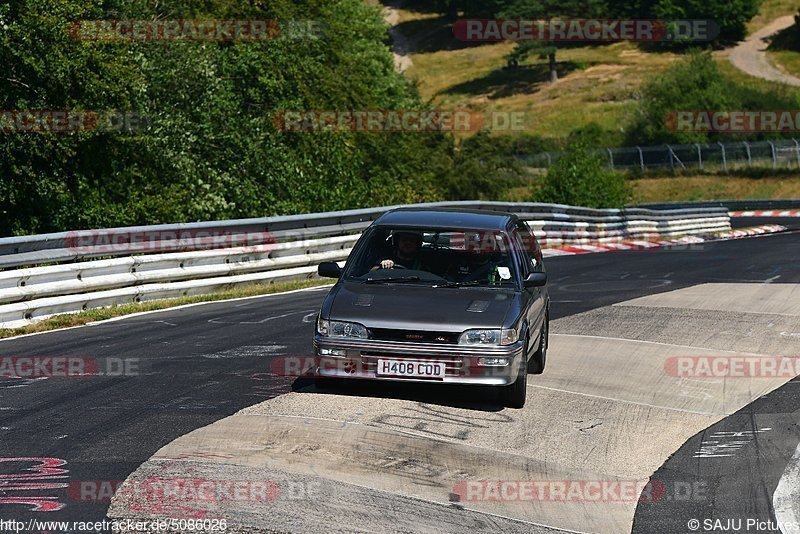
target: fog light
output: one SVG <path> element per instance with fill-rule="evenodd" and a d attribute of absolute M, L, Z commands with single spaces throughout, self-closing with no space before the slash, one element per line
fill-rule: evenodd
<path fill-rule="evenodd" d="M 509 365 L 509 359 L 504 357 L 482 357 L 478 359 L 478 365 L 482 366 L 503 367 Z"/>
<path fill-rule="evenodd" d="M 319 356 L 339 356 L 341 357 L 346 356 L 346 351 L 339 349 L 319 348 Z"/>

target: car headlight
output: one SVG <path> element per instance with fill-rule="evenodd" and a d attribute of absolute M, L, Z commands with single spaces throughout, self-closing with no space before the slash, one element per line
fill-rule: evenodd
<path fill-rule="evenodd" d="M 474 329 L 463 332 L 459 338 L 458 344 L 471 345 L 510 345 L 514 343 L 518 340 L 518 332 L 514 329 Z"/>
<path fill-rule="evenodd" d="M 337 321 L 333 321 L 318 319 L 317 324 L 317 332 L 320 336 L 368 339 L 368 335 L 366 327 L 358 323 Z"/>

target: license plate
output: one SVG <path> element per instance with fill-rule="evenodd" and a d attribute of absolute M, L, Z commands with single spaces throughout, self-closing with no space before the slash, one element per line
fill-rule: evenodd
<path fill-rule="evenodd" d="M 412 360 L 378 359 L 377 375 L 383 377 L 431 378 L 445 378 L 445 365 L 442 363 L 435 363 Z"/>

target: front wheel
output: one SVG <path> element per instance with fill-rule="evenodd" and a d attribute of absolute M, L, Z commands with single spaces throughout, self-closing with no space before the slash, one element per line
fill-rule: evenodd
<path fill-rule="evenodd" d="M 542 374 L 545 368 L 549 341 L 549 317 L 546 316 L 540 332 L 539 346 L 536 352 L 531 358 L 529 364 L 529 372 L 532 374 Z"/>
<path fill-rule="evenodd" d="M 527 342 L 525 348 L 521 356 L 522 360 L 520 363 L 518 375 L 516 381 L 512 384 L 502 387 L 502 392 L 501 396 L 504 405 L 511 408 L 523 408 L 526 402 L 527 388 L 527 363 L 525 360 L 527 356 Z"/>

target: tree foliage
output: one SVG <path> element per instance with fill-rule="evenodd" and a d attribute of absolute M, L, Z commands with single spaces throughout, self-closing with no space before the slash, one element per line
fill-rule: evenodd
<path fill-rule="evenodd" d="M 91 227 L 219 219 L 317 211 L 441 198 L 441 181 L 452 165 L 453 143 L 449 137 L 434 133 L 287 133 L 276 130 L 272 115 L 282 110 L 419 109 L 423 107 L 413 87 L 394 70 L 392 57 L 384 42 L 387 31 L 379 10 L 358 0 L 319 0 L 254 2 L 174 0 L 156 4 L 142 0 L 105 0 L 89 3 L 76 0 L 14 0 L 0 7 L 0 110 L 124 110 L 142 114 L 148 127 L 134 132 L 104 131 L 49 133 L 0 132 L 0 231 L 3 235 Z M 71 20 L 126 19 L 265 19 L 321 21 L 322 38 L 281 38 L 263 42 L 95 42 L 72 39 L 67 30 Z"/>
<path fill-rule="evenodd" d="M 761 0 L 639 0 L 638 11 L 637 15 L 643 18 L 654 18 L 662 20 L 712 20 L 719 28 L 720 32 L 717 39 L 721 42 L 733 42 L 741 40 L 746 36 L 746 24 L 757 14 Z"/>
<path fill-rule="evenodd" d="M 602 159 L 582 142 L 576 141 L 569 146 L 566 152 L 547 173 L 542 186 L 533 199 L 540 202 L 556 203 L 597 208 L 619 208 L 624 206 L 630 197 L 630 192 L 624 176 L 607 169 Z"/>

